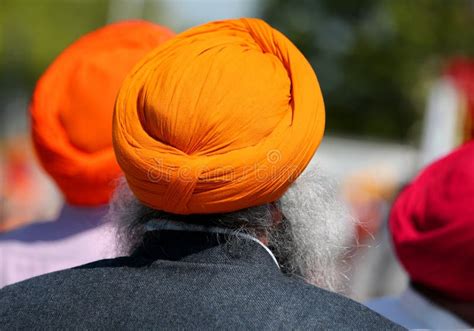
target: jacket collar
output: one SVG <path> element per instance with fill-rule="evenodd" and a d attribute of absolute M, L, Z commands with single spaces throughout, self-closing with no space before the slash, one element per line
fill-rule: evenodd
<path fill-rule="evenodd" d="M 277 260 L 269 249 L 257 239 L 251 236 L 216 227 L 207 227 L 191 224 L 183 224 L 179 222 L 165 222 L 152 220 L 146 224 L 146 232 L 141 246 L 134 252 L 133 256 L 144 258 L 150 261 L 166 260 L 193 263 L 227 264 L 238 265 L 249 265 L 262 267 L 279 272 L 279 266 Z"/>

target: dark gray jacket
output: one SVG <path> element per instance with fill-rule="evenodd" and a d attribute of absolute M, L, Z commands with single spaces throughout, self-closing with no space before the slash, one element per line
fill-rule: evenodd
<path fill-rule="evenodd" d="M 149 232 L 144 245 L 131 256 L 100 261 L 75 268 L 49 274 L 12 285 L 0 290 L 0 329 L 121 329 L 249 329 L 253 330 L 328 329 L 392 330 L 401 328 L 365 307 L 349 299 L 308 284 L 300 280 L 286 276 L 281 272 L 266 250 L 257 243 L 247 239 L 231 240 L 220 234 L 174 231 Z"/>

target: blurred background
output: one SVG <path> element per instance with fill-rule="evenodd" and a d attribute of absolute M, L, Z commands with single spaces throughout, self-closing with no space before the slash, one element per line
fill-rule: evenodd
<path fill-rule="evenodd" d="M 469 58 L 474 56 L 474 0 L 364 0 L 354 1 L 332 0 L 0 0 L 0 180 L 1 187 L 0 232 L 4 232 L 36 220 L 54 218 L 61 203 L 61 197 L 36 163 L 29 139 L 28 103 L 36 81 L 52 60 L 66 47 L 80 36 L 107 23 L 127 18 L 142 18 L 166 25 L 178 32 L 194 25 L 217 19 L 247 16 L 263 18 L 287 35 L 302 51 L 314 67 L 323 91 L 327 112 L 327 135 L 315 159 L 318 166 L 336 179 L 344 196 L 361 222 L 348 276 L 352 279 L 349 295 L 358 300 L 399 292 L 406 280 L 400 268 L 394 261 L 386 231 L 386 219 L 392 199 L 422 166 L 452 149 L 472 134 L 472 122 L 467 120 L 474 104 L 466 87 L 458 82 L 469 73 Z"/>

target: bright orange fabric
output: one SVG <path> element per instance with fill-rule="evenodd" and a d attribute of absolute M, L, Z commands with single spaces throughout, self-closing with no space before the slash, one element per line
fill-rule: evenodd
<path fill-rule="evenodd" d="M 113 181 L 120 173 L 113 151 L 111 134 L 112 116 L 116 95 L 127 73 L 145 54 L 173 35 L 169 29 L 144 21 L 127 21 L 109 25 L 84 36 L 70 46 L 53 62 L 40 79 L 35 89 L 30 109 L 32 124 L 32 133 L 34 145 L 40 161 L 44 168 L 54 179 L 69 203 L 77 205 L 95 205 L 107 202 L 113 189 Z"/>
<path fill-rule="evenodd" d="M 215 22 L 193 28 L 179 35 L 160 46 L 137 65 L 125 81 L 118 95 L 114 114 L 113 137 L 117 159 L 133 192 L 141 202 L 156 209 L 178 214 L 193 214 L 229 212 L 277 200 L 308 164 L 322 139 L 325 121 L 323 98 L 315 74 L 307 60 L 287 38 L 264 22 L 257 19 L 241 19 Z"/>

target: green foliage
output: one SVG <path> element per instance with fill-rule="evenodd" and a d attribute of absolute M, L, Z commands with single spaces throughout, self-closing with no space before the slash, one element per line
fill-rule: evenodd
<path fill-rule="evenodd" d="M 364 0 L 353 1 L 341 0 L 268 0 L 263 17 L 294 41 L 311 62 L 318 76 L 325 98 L 328 120 L 328 131 L 333 132 L 406 141 L 412 138 L 414 128 L 423 114 L 425 90 L 426 83 L 435 78 L 441 73 L 446 60 L 453 56 L 474 56 L 474 0 Z"/>
<path fill-rule="evenodd" d="M 0 0 L 0 89 L 6 89 L 17 86 L 31 90 L 36 80 L 54 58 L 66 47 L 83 34 L 103 25 L 106 20 L 108 1 L 104 0 L 70 0 L 66 1 L 50 0 Z"/>

